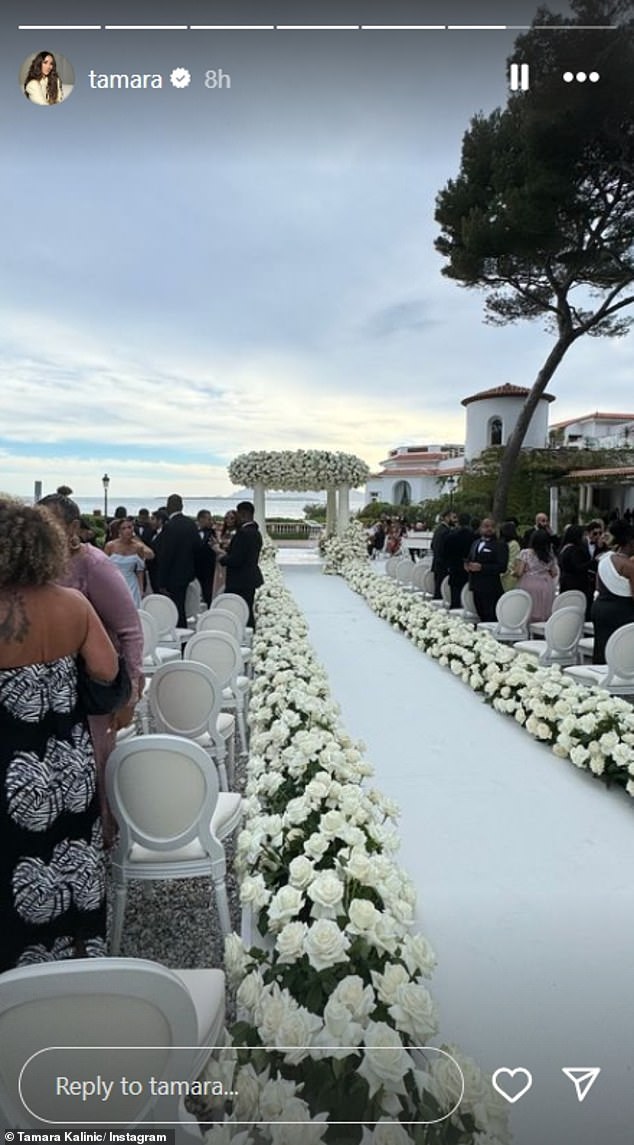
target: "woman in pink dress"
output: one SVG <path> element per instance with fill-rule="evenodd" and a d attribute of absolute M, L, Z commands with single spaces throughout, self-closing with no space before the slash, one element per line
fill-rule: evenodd
<path fill-rule="evenodd" d="M 106 801 L 103 779 L 107 760 L 115 745 L 117 731 L 132 721 L 135 704 L 142 694 L 144 686 L 143 665 L 143 634 L 138 614 L 126 583 L 119 571 L 102 551 L 89 544 L 82 544 L 79 538 L 80 511 L 75 502 L 61 494 L 52 494 L 43 498 L 39 503 L 52 511 L 65 529 L 70 557 L 65 575 L 58 583 L 77 589 L 91 602 L 115 647 L 124 658 L 132 684 L 132 694 L 130 703 L 112 715 L 95 715 L 89 717 L 89 726 L 95 754 L 105 843 L 111 844 L 114 837 L 114 823 Z"/>
<path fill-rule="evenodd" d="M 218 543 L 223 555 L 227 552 L 232 539 L 237 530 L 238 524 L 237 514 L 235 510 L 230 510 L 225 514 L 222 526 L 219 532 L 218 539 Z M 225 590 L 226 578 L 226 569 L 217 558 L 216 560 L 212 592 L 212 600 Z"/>
<path fill-rule="evenodd" d="M 536 529 L 531 536 L 530 547 L 520 550 L 514 569 L 515 574 L 518 578 L 517 587 L 528 592 L 533 602 L 529 623 L 548 620 L 552 611 L 559 568 L 552 547 L 549 534 L 544 529 Z"/>

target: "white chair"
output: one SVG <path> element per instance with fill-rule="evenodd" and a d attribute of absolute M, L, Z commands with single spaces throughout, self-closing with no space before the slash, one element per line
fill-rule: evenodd
<path fill-rule="evenodd" d="M 389 557 L 386 562 L 385 569 L 387 575 L 393 578 L 396 577 L 397 568 L 402 558 L 398 555 Z"/>
<path fill-rule="evenodd" d="M 518 589 L 513 589 L 504 593 L 496 603 L 496 614 L 497 620 L 493 622 L 477 622 L 477 629 L 490 632 L 495 639 L 504 643 L 513 643 L 519 640 L 527 640 L 529 636 L 528 623 L 533 603 L 530 594 L 524 590 Z"/>
<path fill-rule="evenodd" d="M 616 630 L 608 639 L 605 651 L 606 663 L 602 665 L 583 665 L 564 669 L 570 675 L 576 680 L 589 686 L 597 686 L 605 689 L 613 695 L 634 695 L 634 623 L 630 623 Z"/>
<path fill-rule="evenodd" d="M 551 613 L 566 607 L 576 607 L 585 615 L 587 603 L 587 599 L 584 593 L 579 590 L 567 590 L 562 593 L 555 595 Z M 530 625 L 530 635 L 536 638 L 543 638 L 546 621 L 534 622 Z"/>
<path fill-rule="evenodd" d="M 516 642 L 514 646 L 516 651 L 538 657 L 540 665 L 545 666 L 557 664 L 564 666 L 577 663 L 578 645 L 583 628 L 584 616 L 576 607 L 555 610 L 545 625 L 545 640 L 528 640 Z"/>
<path fill-rule="evenodd" d="M 396 579 L 401 586 L 408 589 L 413 590 L 414 584 L 413 584 L 415 565 L 409 557 L 400 561 L 396 569 Z"/>
<path fill-rule="evenodd" d="M 217 764 L 222 789 L 227 790 L 229 786 L 227 767 L 233 779 L 233 739 L 235 728 L 235 718 L 222 710 L 222 688 L 213 671 L 205 665 L 191 661 L 180 661 L 160 667 L 151 679 L 148 700 L 154 726 L 159 731 L 193 740 L 210 754 Z"/>
<path fill-rule="evenodd" d="M 188 624 L 195 623 L 201 610 L 202 602 L 202 593 L 200 583 L 197 578 L 189 583 L 186 590 L 185 599 L 185 613 Z"/>
<path fill-rule="evenodd" d="M 233 611 L 225 610 L 217 606 L 211 608 L 199 616 L 196 628 L 197 633 L 205 631 L 222 631 L 227 633 L 235 639 L 239 646 L 248 672 L 250 673 L 251 649 L 245 640 L 244 625 Z"/>
<path fill-rule="evenodd" d="M 113 902 L 112 953 L 117 954 L 121 941 L 129 879 L 164 880 L 212 877 L 221 928 L 225 935 L 232 931 L 225 880 L 226 858 L 222 841 L 236 830 L 242 817 L 242 800 L 239 794 L 219 791 L 215 767 L 203 747 L 179 737 L 167 735 L 139 736 L 115 748 L 108 760 L 106 768 L 106 787 L 109 804 L 120 829 L 119 838 L 112 854 Z"/>
<path fill-rule="evenodd" d="M 160 646 L 159 641 L 159 631 L 155 616 L 141 608 L 138 613 L 143 632 L 143 672 L 146 677 L 151 675 L 165 663 L 180 659 L 180 650 L 173 645 L 169 646 Z"/>
<path fill-rule="evenodd" d="M 222 689 L 222 708 L 235 710 L 242 755 L 248 754 L 248 742 L 246 718 L 246 700 L 250 687 L 250 681 L 244 673 L 244 664 L 238 643 L 226 632 L 209 630 L 195 634 L 186 645 L 184 651 L 184 659 L 206 664 L 216 675 Z"/>
<path fill-rule="evenodd" d="M 143 598 L 143 610 L 151 614 L 156 620 L 159 631 L 159 641 L 163 644 L 174 644 L 179 646 L 192 636 L 194 630 L 189 628 L 181 628 L 177 626 L 178 611 L 173 601 L 167 596 L 163 594 L 150 594 Z"/>
<path fill-rule="evenodd" d="M 435 588 L 435 578 L 434 574 L 429 567 L 423 567 L 422 565 L 415 568 L 416 578 L 415 582 L 420 588 L 426 601 L 433 599 Z"/>
<path fill-rule="evenodd" d="M 467 623 L 475 625 L 481 622 L 475 607 L 475 603 L 471 589 L 467 581 L 462 588 L 461 593 L 461 607 L 457 609 L 450 609 L 450 615 L 463 619 Z"/>
<path fill-rule="evenodd" d="M 8 1127 L 25 1131 L 59 1130 L 60 1119 L 68 1125 L 98 1124 L 122 1130 L 150 1122 L 155 1125 L 189 1122 L 186 1134 L 202 1138 L 196 1122 L 186 1111 L 180 1097 L 151 1097 L 149 1076 L 165 1082 L 197 1079 L 213 1047 L 222 1043 L 225 1014 L 224 972 L 216 969 L 172 970 L 151 961 L 125 958 L 85 958 L 29 965 L 0 974 L 0 1043 L 3 1047 L 0 1074 L 0 1111 Z M 105 1103 L 102 1093 L 60 1097 L 56 1093 L 56 1078 L 61 1075 L 77 1080 L 93 1080 L 100 1074 L 109 1080 L 126 1076 L 143 1081 L 140 1096 L 124 1095 L 117 1081 Z M 40 1053 L 44 1047 L 69 1047 Z"/>
<path fill-rule="evenodd" d="M 223 611 L 231 611 L 242 622 L 243 628 L 243 636 L 242 643 L 250 645 L 252 640 L 253 633 L 253 629 L 248 626 L 249 608 L 244 598 L 235 593 L 222 592 L 212 600 L 210 609 L 219 608 Z"/>
<path fill-rule="evenodd" d="M 442 609 L 449 610 L 451 606 L 451 590 L 448 575 L 442 581 L 440 587 L 441 595 L 441 599 L 431 599 L 429 602 L 431 606 L 436 609 Z"/>

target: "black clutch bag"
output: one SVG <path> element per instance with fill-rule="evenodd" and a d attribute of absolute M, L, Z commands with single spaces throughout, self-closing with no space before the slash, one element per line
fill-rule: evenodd
<path fill-rule="evenodd" d="M 111 683 L 102 683 L 89 676 L 82 656 L 77 656 L 77 686 L 78 702 L 87 715 L 109 714 L 125 706 L 130 699 L 132 691 L 131 680 L 124 660 L 120 655 L 118 675 Z"/>

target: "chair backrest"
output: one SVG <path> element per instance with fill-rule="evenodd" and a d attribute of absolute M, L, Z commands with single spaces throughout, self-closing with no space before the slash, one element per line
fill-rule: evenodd
<path fill-rule="evenodd" d="M 525 631 L 532 608 L 532 599 L 529 593 L 520 589 L 513 589 L 504 593 L 496 603 L 496 617 L 501 628 L 513 630 L 518 628 Z"/>
<path fill-rule="evenodd" d="M 179 1121 L 179 1097 L 160 1100 L 150 1095 L 150 1075 L 168 1082 L 190 1077 L 197 1057 L 198 1029 L 196 1010 L 188 990 L 174 972 L 158 964 L 140 959 L 118 958 L 87 958 L 40 963 L 5 972 L 0 977 L 0 1042 L 3 1056 L 0 1065 L 0 1109 L 8 1125 L 42 1132 L 42 1120 L 57 1123 L 47 1128 L 58 1132 L 62 1120 L 66 1125 L 100 1123 L 104 1128 L 118 1122 L 117 1130 L 149 1119 L 157 1105 L 164 1121 Z M 94 1080 L 99 1075 L 108 1079 L 131 1077 L 143 1082 L 143 1093 L 125 1097 L 117 1080 L 105 1102 L 103 1092 L 81 1095 L 56 1094 L 56 1078 L 62 1076 L 81 1081 Z M 43 1047 L 69 1047 L 52 1051 Z M 141 1054 L 136 1046 L 148 1047 Z"/>
<path fill-rule="evenodd" d="M 613 679 L 632 681 L 634 693 L 634 622 L 621 627 L 611 634 L 606 644 L 605 654 L 608 670 L 605 680 L 601 682 L 607 686 Z"/>
<path fill-rule="evenodd" d="M 424 591 L 425 580 L 424 579 L 426 575 L 429 571 L 429 567 L 424 565 L 422 562 L 416 562 L 413 566 L 412 583 L 415 587 Z"/>
<path fill-rule="evenodd" d="M 216 676 L 208 666 L 192 661 L 182 660 L 162 665 L 152 677 L 148 696 L 150 709 L 157 728 L 162 732 L 194 739 L 215 728 L 215 724 L 220 710 L 222 689 Z"/>
<path fill-rule="evenodd" d="M 242 655 L 237 641 L 227 633 L 220 631 L 207 630 L 195 634 L 187 643 L 184 650 L 184 659 L 204 664 L 211 668 L 217 677 L 221 687 L 227 686 L 235 679 L 238 674 L 244 674 L 244 667 Z"/>
<path fill-rule="evenodd" d="M 150 594 L 143 599 L 143 610 L 151 614 L 157 622 L 159 633 L 159 640 L 174 637 L 178 619 L 178 611 L 176 606 L 170 598 L 162 594 Z"/>
<path fill-rule="evenodd" d="M 451 589 L 448 575 L 442 580 L 440 588 L 442 601 L 447 608 L 451 608 Z"/>
<path fill-rule="evenodd" d="M 243 633 L 244 627 L 232 612 L 227 612 L 219 608 L 213 608 L 202 614 L 198 619 L 196 628 L 197 632 L 212 631 L 222 631 L 226 632 L 230 635 L 239 643 Z"/>
<path fill-rule="evenodd" d="M 472 616 L 476 619 L 479 619 L 474 600 L 472 591 L 467 581 L 464 585 L 461 591 L 461 605 L 464 611 L 466 617 Z"/>
<path fill-rule="evenodd" d="M 576 607 L 555 610 L 545 624 L 546 658 L 564 656 L 574 652 L 582 635 L 584 622 L 584 614 Z"/>
<path fill-rule="evenodd" d="M 232 612 L 241 620 L 243 625 L 247 627 L 249 615 L 249 608 L 244 598 L 234 593 L 223 592 L 214 598 L 211 604 L 211 609 L 219 608 L 224 611 L 228 611 Z"/>
<path fill-rule="evenodd" d="M 215 765 L 202 747 L 178 736 L 168 735 L 144 735 L 122 742 L 111 754 L 106 765 L 106 786 L 109 804 L 120 827 L 120 833 L 113 857 L 115 864 L 127 858 L 134 843 L 157 852 L 172 851 L 185 846 L 195 839 L 200 840 L 207 854 L 215 850 L 210 830 L 211 819 L 218 800 L 219 786 Z"/>
<path fill-rule="evenodd" d="M 188 584 L 185 596 L 185 614 L 187 619 L 196 619 L 200 611 L 202 596 L 199 580 L 195 579 Z"/>
<path fill-rule="evenodd" d="M 159 638 L 159 630 L 157 622 L 154 616 L 150 613 L 143 609 L 139 609 L 138 613 L 143 633 L 143 655 L 144 659 L 149 658 L 155 661 L 155 653 Z"/>
<path fill-rule="evenodd" d="M 421 583 L 423 591 L 430 596 L 433 596 L 435 589 L 435 575 L 431 569 L 426 568 Z"/>
<path fill-rule="evenodd" d="M 587 605 L 587 596 L 580 590 L 567 590 L 556 595 L 554 599 L 552 611 L 556 611 L 562 608 L 569 607 L 576 607 L 585 613 Z"/>
<path fill-rule="evenodd" d="M 401 559 L 396 569 L 396 579 L 401 583 L 405 585 L 411 585 L 413 581 L 413 575 L 415 567 L 410 557 L 405 558 L 407 559 Z"/>
<path fill-rule="evenodd" d="M 397 557 L 393 556 L 388 558 L 385 568 L 386 574 L 391 577 L 395 577 L 396 575 L 397 568 L 402 558 L 399 556 Z"/>

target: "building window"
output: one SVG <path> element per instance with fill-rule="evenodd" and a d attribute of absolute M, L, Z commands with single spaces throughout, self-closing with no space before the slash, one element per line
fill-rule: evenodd
<path fill-rule="evenodd" d="M 490 420 L 489 425 L 489 440 L 488 444 L 491 446 L 498 446 L 502 444 L 502 434 L 503 430 L 502 421 L 498 416 Z"/>
<path fill-rule="evenodd" d="M 412 494 L 410 483 L 404 480 L 401 480 L 396 483 L 393 490 L 392 501 L 393 504 L 403 506 L 407 506 L 411 504 Z"/>

